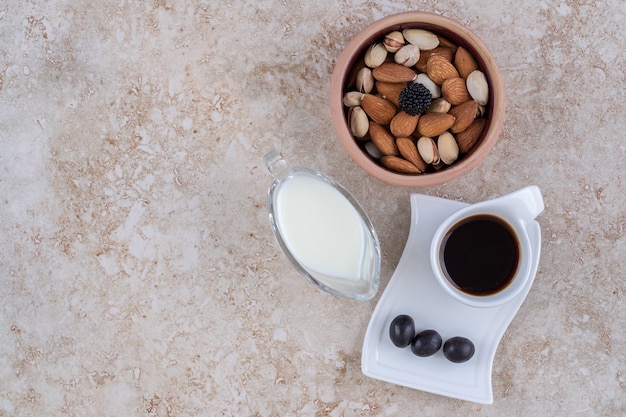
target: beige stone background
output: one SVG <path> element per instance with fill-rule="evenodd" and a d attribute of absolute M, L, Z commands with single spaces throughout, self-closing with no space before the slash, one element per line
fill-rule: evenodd
<path fill-rule="evenodd" d="M 626 4 L 621 0 L 575 0 L 287 1 L 150 0 L 146 1 L 7 0 L 0 5 L 0 416 L 626 416 L 626 186 L 625 171 Z M 367 322 L 401 255 L 408 232 L 410 192 L 419 192 L 471 203 L 497 196 L 532 183 L 541 187 L 547 207 L 539 219 L 543 233 L 542 258 L 534 287 L 500 343 L 493 366 L 494 405 L 479 405 L 380 382 L 363 376 L 360 369 L 361 346 Z M 407 10 L 431 11 L 461 20 L 484 40 L 500 64 L 507 90 L 508 108 L 501 138 L 485 162 L 467 176 L 446 185 L 418 190 L 391 187 L 369 177 L 352 163 L 335 138 L 326 99 L 333 63 L 352 35 L 384 15 Z M 261 157 L 275 147 L 292 164 L 314 167 L 336 178 L 364 204 L 378 231 L 384 256 L 381 291 L 372 302 L 361 303 L 332 297 L 314 289 L 297 275 L 279 251 L 269 228 L 265 194 L 271 179 Z"/>

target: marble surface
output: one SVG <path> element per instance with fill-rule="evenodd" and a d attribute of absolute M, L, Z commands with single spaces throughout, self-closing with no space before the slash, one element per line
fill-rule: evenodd
<path fill-rule="evenodd" d="M 368 0 L 272 1 L 160 0 L 146 1 L 6 0 L 0 9 L 0 416 L 405 416 L 409 415 L 518 416 L 617 416 L 626 414 L 626 199 L 624 117 L 626 113 L 625 4 L 622 0 L 590 1 L 374 1 Z M 419 192 L 471 203 L 494 197 L 533 183 L 542 189 L 547 207 L 539 218 L 544 234 L 541 263 L 534 286 L 497 350 L 493 372 L 494 404 L 480 405 L 404 388 L 364 377 L 360 371 L 361 347 L 366 326 L 378 298 L 362 303 L 336 298 L 315 289 L 298 276 L 278 250 L 267 220 L 266 191 L 271 178 L 262 163 L 262 155 L 275 147 L 291 164 L 310 166 L 336 178 L 363 203 L 379 233 L 383 255 L 381 287 L 385 287 L 401 255 L 408 232 L 410 192 Z M 462 21 L 483 38 L 502 68 L 509 103 L 502 137 L 484 163 L 463 178 L 446 185 L 418 190 L 391 187 L 366 176 L 344 153 L 332 130 L 326 96 L 333 64 L 347 41 L 364 26 L 386 15 L 407 10 L 433 11 Z"/>

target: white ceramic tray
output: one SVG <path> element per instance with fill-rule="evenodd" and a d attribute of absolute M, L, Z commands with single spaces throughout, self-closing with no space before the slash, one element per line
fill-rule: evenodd
<path fill-rule="evenodd" d="M 540 256 L 541 236 L 539 224 L 535 221 L 527 226 L 533 252 L 531 277 L 521 292 L 509 302 L 495 307 L 485 308 L 470 307 L 454 299 L 443 290 L 437 282 L 432 272 L 429 257 L 430 243 L 436 229 L 445 218 L 467 204 L 425 195 L 411 194 L 411 225 L 406 245 L 397 267 L 375 309 L 367 328 L 362 351 L 362 372 L 369 377 L 427 392 L 479 403 L 489 404 L 493 402 L 491 380 L 492 366 L 497 347 L 504 333 L 530 290 L 536 274 Z M 447 361 L 441 350 L 431 357 L 422 358 L 413 354 L 409 347 L 401 349 L 393 345 L 389 338 L 389 326 L 394 317 L 401 314 L 407 314 L 414 318 L 416 330 L 434 329 L 440 333 L 444 341 L 454 336 L 464 336 L 475 344 L 475 355 L 467 362 L 458 364 Z"/>

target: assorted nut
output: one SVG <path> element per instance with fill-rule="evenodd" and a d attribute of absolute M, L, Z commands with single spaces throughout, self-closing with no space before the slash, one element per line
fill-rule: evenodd
<path fill-rule="evenodd" d="M 349 129 L 367 154 L 387 169 L 404 174 L 417 175 L 439 170 L 453 164 L 470 151 L 480 138 L 486 124 L 489 95 L 489 83 L 476 60 L 468 50 L 430 31 L 422 29 L 405 29 L 401 31 L 392 31 L 368 47 L 354 68 L 343 97 Z M 405 98 L 410 85 L 418 83 L 427 88 L 414 101 L 422 101 L 422 110 L 407 110 Z M 425 103 L 423 95 L 430 92 L 430 98 Z"/>

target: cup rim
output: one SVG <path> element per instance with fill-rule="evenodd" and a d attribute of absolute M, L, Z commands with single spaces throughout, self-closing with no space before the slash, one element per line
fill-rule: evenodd
<path fill-rule="evenodd" d="M 511 300 L 520 293 L 530 279 L 532 263 L 531 244 L 524 223 L 516 218 L 512 218 L 503 211 L 495 209 L 485 209 L 481 207 L 469 206 L 454 213 L 443 221 L 436 230 L 431 242 L 430 253 L 430 261 L 433 274 L 441 287 L 450 295 L 457 300 L 469 306 L 483 308 L 499 306 Z M 494 216 L 509 225 L 514 232 L 520 244 L 520 252 L 518 268 L 514 277 L 507 286 L 495 293 L 483 296 L 472 295 L 462 291 L 453 285 L 444 274 L 440 265 L 440 254 L 443 238 L 453 226 L 464 219 L 479 215 Z"/>

